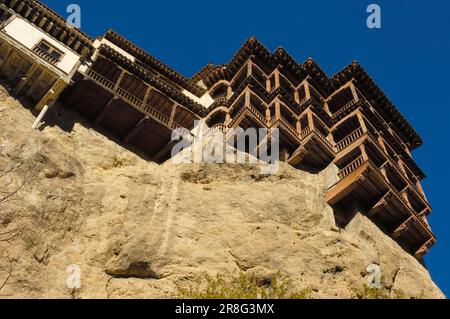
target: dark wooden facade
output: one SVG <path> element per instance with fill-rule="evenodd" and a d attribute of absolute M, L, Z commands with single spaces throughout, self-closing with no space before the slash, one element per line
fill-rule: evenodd
<path fill-rule="evenodd" d="M 115 32 L 110 31 L 93 43 L 88 37 L 77 31 L 66 29 L 57 15 L 36 0 L 5 1 L 10 7 L 83 56 L 83 64 L 73 79 L 75 83 L 64 95 L 65 106 L 74 108 L 98 125 L 116 135 L 123 143 L 132 145 L 143 151 L 156 161 L 161 162 L 168 158 L 172 147 L 171 134 L 174 129 L 181 128 L 191 131 L 196 120 L 204 120 L 211 128 L 224 132 L 233 128 L 279 128 L 282 159 L 297 168 L 319 171 L 334 163 L 339 169 L 339 181 L 328 190 L 327 201 L 335 209 L 337 224 L 345 226 L 356 211 L 363 212 L 407 251 L 420 260 L 436 241 L 427 221 L 431 209 L 420 183 L 425 176 L 411 156 L 411 151 L 423 144 L 421 138 L 360 65 L 356 61 L 332 77 L 328 77 L 311 58 L 299 65 L 282 47 L 271 53 L 254 38 L 250 38 L 227 65 L 208 65 L 190 79 L 179 74 Z M 212 103 L 205 103 L 205 96 Z"/>
<path fill-rule="evenodd" d="M 356 210 L 363 212 L 405 249 L 420 260 L 437 241 L 427 221 L 431 209 L 420 183 L 425 176 L 412 158 L 411 151 L 423 144 L 420 137 L 359 64 L 354 62 L 330 79 L 311 58 L 299 65 L 283 48 L 272 54 L 255 39 L 250 38 L 228 65 L 207 70 L 202 75 L 202 80 L 217 102 L 210 108 L 207 118 L 209 126 L 220 126 L 224 129 L 252 125 L 269 128 L 276 127 L 280 129 L 282 149 L 287 150 L 283 154 L 292 166 L 319 171 L 333 162 L 339 169 L 340 181 L 331 187 L 327 195 L 328 202 L 335 210 L 338 224 L 345 226 L 350 220 Z"/>

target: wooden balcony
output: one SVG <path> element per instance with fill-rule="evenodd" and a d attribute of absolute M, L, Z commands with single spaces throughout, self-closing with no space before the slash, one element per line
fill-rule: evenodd
<path fill-rule="evenodd" d="M 49 54 L 40 48 L 39 47 L 35 47 L 33 50 L 33 52 L 41 58 L 53 65 L 57 65 L 60 61 Z"/>
<path fill-rule="evenodd" d="M 245 120 L 249 121 L 255 124 L 254 128 L 255 127 L 262 127 L 267 128 L 267 121 L 264 115 L 261 114 L 261 112 L 251 105 L 242 105 L 231 121 L 228 125 L 229 128 L 234 128 L 241 127 L 246 130 L 250 123 L 246 123 Z"/>
<path fill-rule="evenodd" d="M 398 191 L 387 179 L 380 170 L 370 159 L 366 159 L 362 154 L 354 159 L 339 171 L 338 175 L 340 179 L 336 184 L 329 189 L 327 196 L 327 200 L 329 204 L 340 212 L 344 217 L 340 219 L 350 218 L 352 211 L 345 211 L 350 207 L 354 207 L 356 202 L 359 208 L 383 230 L 389 234 L 394 239 L 403 247 L 417 257 L 426 253 L 425 247 L 431 246 L 435 237 L 421 215 L 414 210 L 404 196 L 403 191 Z"/>
<path fill-rule="evenodd" d="M 353 143 L 359 139 L 360 137 L 364 135 L 364 131 L 361 127 L 351 133 L 343 139 L 337 143 L 336 144 L 336 151 L 339 152 L 340 152 L 348 147 Z"/>
<path fill-rule="evenodd" d="M 335 160 L 336 162 L 350 153 L 356 148 L 365 143 L 369 143 L 374 146 L 378 153 L 382 155 L 385 159 L 385 163 L 383 166 L 389 165 L 401 178 L 402 182 L 406 184 L 411 190 L 413 196 L 420 202 L 418 206 L 423 206 L 423 210 L 416 213 L 423 213 L 427 214 L 431 211 L 431 207 L 423 193 L 415 183 L 416 181 L 411 180 L 399 164 L 399 159 L 394 158 L 383 148 L 378 139 L 374 134 L 368 131 L 364 131 L 361 127 L 359 127 L 336 144 L 336 150 L 337 156 Z"/>
<path fill-rule="evenodd" d="M 85 76 L 103 88 L 116 96 L 120 97 L 120 98 L 139 111 L 142 112 L 152 119 L 172 130 L 184 127 L 172 120 L 168 117 L 158 111 L 150 106 L 151 105 L 146 104 L 140 99 L 119 87 L 113 82 L 107 79 L 93 70 L 92 69 L 88 69 Z"/>
<path fill-rule="evenodd" d="M 314 127 L 308 127 L 304 130 L 297 134 L 300 141 L 300 145 L 291 157 L 288 162 L 296 168 L 300 165 L 313 168 L 322 169 L 329 165 L 333 160 L 335 156 L 335 146 L 323 135 L 321 131 Z"/>

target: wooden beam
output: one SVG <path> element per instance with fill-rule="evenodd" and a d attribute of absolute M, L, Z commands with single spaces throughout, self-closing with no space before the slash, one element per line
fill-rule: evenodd
<path fill-rule="evenodd" d="M 64 104 L 65 107 L 71 108 L 75 102 L 82 90 L 81 89 L 82 84 L 83 84 L 89 81 L 89 79 L 85 78 L 82 79 L 76 83 L 74 88 L 67 100 Z"/>
<path fill-rule="evenodd" d="M 146 116 L 138 122 L 138 123 L 127 135 L 123 140 L 123 144 L 127 145 L 139 132 L 144 126 L 147 121 L 149 121 L 149 117 Z"/>
<path fill-rule="evenodd" d="M 0 65 L 0 73 L 3 73 L 5 67 L 8 63 L 11 56 L 13 52 L 13 49 L 10 47 L 8 47 L 8 52 Z"/>
<path fill-rule="evenodd" d="M 251 100 L 251 93 L 249 89 L 246 89 L 245 96 L 245 107 L 246 107 L 250 106 Z"/>
<path fill-rule="evenodd" d="M 410 217 L 397 228 L 391 235 L 391 237 L 395 239 L 396 239 L 403 235 L 402 234 L 408 230 L 408 227 L 411 222 L 412 222 L 413 218 L 414 217 Z"/>
<path fill-rule="evenodd" d="M 310 129 L 313 130 L 314 128 L 314 123 L 312 111 L 309 110 L 307 114 L 308 118 L 308 124 Z"/>
<path fill-rule="evenodd" d="M 311 95 L 309 83 L 307 81 L 305 84 L 305 95 L 307 100 L 311 99 Z"/>
<path fill-rule="evenodd" d="M 368 155 L 366 151 L 366 148 L 364 143 L 363 143 L 358 147 L 360 147 L 361 153 L 365 162 L 369 161 L 369 159 Z"/>
<path fill-rule="evenodd" d="M 117 96 L 114 96 L 106 105 L 100 113 L 96 118 L 94 122 L 96 126 L 97 125 L 100 125 L 101 123 L 106 117 L 111 108 L 115 101 L 119 99 Z"/>
<path fill-rule="evenodd" d="M 251 76 L 253 72 L 253 62 L 250 60 L 249 59 L 247 66 L 247 76 Z"/>
<path fill-rule="evenodd" d="M 295 151 L 288 161 L 289 164 L 293 166 L 295 166 L 302 161 L 305 156 L 306 156 L 308 152 L 306 150 L 302 145 L 300 148 Z"/>
<path fill-rule="evenodd" d="M 361 127 L 365 133 L 369 131 L 368 130 L 366 124 L 362 115 L 359 109 L 356 114 L 357 114 L 357 117 L 360 123 Z"/>
<path fill-rule="evenodd" d="M 30 68 L 25 75 L 19 82 L 16 86 L 14 90 L 15 95 L 19 95 L 21 91 L 29 79 L 33 74 L 35 72 L 39 65 L 38 63 L 34 63 Z"/>
<path fill-rule="evenodd" d="M 354 84 L 352 83 L 354 82 L 350 82 L 350 85 L 349 85 L 352 92 L 352 94 L 354 97 L 355 101 L 359 102 L 359 100 L 360 100 L 358 95 Z"/>
<path fill-rule="evenodd" d="M 278 67 L 274 74 L 275 78 L 275 89 L 279 88 L 281 86 L 280 75 L 280 71 L 278 69 Z"/>
<path fill-rule="evenodd" d="M 169 128 L 172 128 L 172 126 L 174 122 L 175 117 L 178 106 L 179 105 L 175 103 L 172 107 L 172 109 L 169 122 Z"/>
<path fill-rule="evenodd" d="M 148 86 L 145 93 L 143 101 L 143 106 L 146 106 L 151 92 L 153 88 L 152 86 Z"/>
<path fill-rule="evenodd" d="M 281 117 L 281 104 L 279 100 L 278 101 L 278 97 L 275 102 L 275 117 L 276 119 L 280 119 Z"/>
<path fill-rule="evenodd" d="M 42 78 L 47 74 L 45 70 L 41 69 L 42 72 L 39 75 L 34 82 L 30 87 L 26 93 L 28 96 L 32 94 L 32 93 L 35 89 L 39 83 Z"/>
<path fill-rule="evenodd" d="M 117 91 L 118 90 L 123 79 L 126 74 L 127 74 L 125 70 L 122 69 L 121 73 L 115 84 L 114 91 Z"/>
<path fill-rule="evenodd" d="M 156 162 L 159 162 L 163 157 L 167 155 L 178 142 L 177 140 L 173 140 L 175 141 L 171 141 L 165 146 L 155 155 L 153 156 L 152 160 Z"/>
<path fill-rule="evenodd" d="M 67 85 L 68 84 L 61 79 L 57 79 L 50 90 L 46 93 L 36 105 L 35 108 L 37 110 L 42 110 L 42 109 L 45 105 L 49 105 L 53 103 L 53 102 L 57 100 L 60 94 Z"/>
<path fill-rule="evenodd" d="M 271 90 L 271 85 L 270 78 L 267 78 L 266 83 L 266 88 L 267 92 L 270 92 Z"/>

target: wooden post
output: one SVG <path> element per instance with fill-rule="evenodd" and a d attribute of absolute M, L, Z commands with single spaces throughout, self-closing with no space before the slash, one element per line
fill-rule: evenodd
<path fill-rule="evenodd" d="M 32 94 L 32 93 L 35 89 L 40 81 L 47 73 L 46 74 L 45 70 L 42 70 L 42 71 L 31 86 L 30 87 L 26 93 L 28 96 Z"/>
<path fill-rule="evenodd" d="M 230 99 L 231 98 L 233 94 L 233 90 L 231 86 L 228 86 L 227 89 L 227 99 Z"/>
<path fill-rule="evenodd" d="M 145 124 L 149 119 L 146 115 L 144 118 L 140 120 L 138 124 L 131 130 L 123 140 L 123 144 L 125 145 L 129 144 L 129 143 L 137 134 L 143 128 Z"/>
<path fill-rule="evenodd" d="M 44 105 L 49 103 L 50 100 L 55 101 L 66 86 L 68 84 L 61 79 L 57 79 L 53 86 L 52 87 L 42 98 L 37 104 L 35 108 L 37 110 L 41 110 L 44 106 Z"/>
<path fill-rule="evenodd" d="M 248 107 L 250 106 L 251 102 L 251 95 L 250 90 L 246 89 L 245 96 L 245 106 Z"/>
<path fill-rule="evenodd" d="M 126 71 L 124 70 L 122 70 L 120 75 L 115 84 L 114 91 L 117 91 L 120 87 L 120 85 L 123 79 L 126 74 Z"/>
<path fill-rule="evenodd" d="M 378 141 L 379 143 L 382 147 L 385 153 L 387 153 L 387 150 L 385 145 L 384 142 L 383 138 L 380 136 L 378 136 Z"/>
<path fill-rule="evenodd" d="M 360 100 L 358 95 L 354 84 L 353 85 L 353 81 L 352 83 L 351 81 L 349 85 L 352 92 L 353 97 L 354 95 L 354 100 L 358 102 L 360 101 L 358 100 Z"/>
<path fill-rule="evenodd" d="M 267 107 L 266 110 L 265 114 L 266 120 L 266 124 L 268 124 L 270 122 L 271 118 L 271 116 L 270 107 Z"/>
<path fill-rule="evenodd" d="M 152 90 L 152 87 L 150 86 L 149 85 L 144 96 L 143 102 L 143 106 L 147 105 L 148 99 Z"/>
<path fill-rule="evenodd" d="M 13 49 L 10 47 L 9 46 L 8 52 L 2 62 L 0 66 L 0 73 L 3 73 L 4 69 L 8 62 L 13 52 Z"/>
<path fill-rule="evenodd" d="M 38 66 L 37 62 L 36 64 L 35 62 L 30 68 L 25 75 L 19 82 L 16 86 L 14 90 L 14 92 L 17 96 L 18 95 L 25 85 L 30 77 L 31 77 L 36 70 Z"/>
<path fill-rule="evenodd" d="M 310 100 L 311 99 L 311 95 L 309 83 L 306 82 L 305 85 L 305 95 L 307 100 Z"/>
<path fill-rule="evenodd" d="M 311 110 L 309 110 L 307 114 L 308 120 L 308 124 L 311 131 L 314 129 L 314 123 L 313 114 Z"/>
<path fill-rule="evenodd" d="M 249 60 L 247 66 L 247 76 L 251 76 L 253 73 L 253 65 L 252 61 Z"/>
<path fill-rule="evenodd" d="M 369 131 L 368 130 L 363 117 L 360 111 L 358 111 L 357 114 L 358 119 L 360 123 L 361 127 L 365 133 Z"/>
<path fill-rule="evenodd" d="M 327 140 L 332 144 L 330 145 L 335 145 L 335 142 L 334 137 L 332 133 L 333 132 L 329 132 L 328 137 L 327 135 Z"/>
<path fill-rule="evenodd" d="M 297 132 L 300 134 L 302 131 L 301 123 L 300 120 L 297 120 L 296 125 Z"/>
<path fill-rule="evenodd" d="M 281 85 L 280 77 L 280 73 L 278 69 L 275 72 L 275 88 L 279 88 Z"/>
<path fill-rule="evenodd" d="M 295 89 L 294 94 L 294 98 L 296 102 L 296 103 L 300 103 L 300 101 L 299 94 L 297 89 Z"/>
<path fill-rule="evenodd" d="M 101 123 L 106 117 L 109 110 L 112 106 L 114 101 L 118 99 L 117 95 L 116 97 L 115 95 L 106 105 L 97 117 L 94 122 L 97 126 L 101 124 Z"/>
<path fill-rule="evenodd" d="M 388 180 L 387 171 L 386 167 L 384 165 L 380 170 L 382 174 L 385 178 L 387 180 Z"/>
<path fill-rule="evenodd" d="M 367 155 L 365 144 L 361 144 L 360 147 L 361 153 L 364 160 L 364 162 L 368 162 L 369 160 L 368 153 Z"/>
<path fill-rule="evenodd" d="M 172 108 L 172 109 L 169 122 L 169 128 L 172 128 L 172 126 L 174 122 L 176 112 L 178 105 L 175 103 Z"/>
<path fill-rule="evenodd" d="M 231 121 L 231 117 L 229 113 L 227 113 L 226 116 L 225 123 L 224 123 L 227 128 L 228 126 L 229 125 Z"/>
<path fill-rule="evenodd" d="M 270 78 L 267 78 L 266 83 L 266 88 L 267 92 L 270 92 L 271 90 L 271 85 Z"/>
<path fill-rule="evenodd" d="M 325 112 L 329 114 L 330 115 L 332 115 L 330 109 L 329 110 L 329 105 L 326 101 L 324 104 L 324 108 Z"/>
<path fill-rule="evenodd" d="M 404 174 L 409 177 L 407 173 L 407 171 L 401 159 L 399 158 L 398 157 L 397 163 L 401 169 Z"/>
<path fill-rule="evenodd" d="M 281 104 L 279 100 L 277 99 L 275 102 L 275 115 L 276 119 L 280 119 L 281 117 Z"/>

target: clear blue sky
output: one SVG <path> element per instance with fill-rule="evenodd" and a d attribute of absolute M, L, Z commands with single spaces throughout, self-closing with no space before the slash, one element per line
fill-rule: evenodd
<path fill-rule="evenodd" d="M 415 1 L 411 0 L 390 0 L 314 1 L 290 0 L 268 1 L 264 0 L 166 1 L 129 0 L 128 2 L 100 0 L 43 0 L 51 7 L 63 15 L 67 5 L 76 1 L 82 7 L 82 29 L 94 37 L 103 34 L 108 28 L 112 28 L 183 74 L 190 77 L 207 63 L 226 63 L 249 36 L 254 35 L 271 50 L 283 45 L 299 62 L 312 56 L 330 76 L 355 59 L 362 64 L 388 96 L 422 136 L 425 142 L 423 147 L 414 152 L 414 157 L 428 176 L 423 185 L 434 209 L 430 219 L 432 227 L 438 238 L 438 242 L 426 259 L 433 278 L 445 293 L 450 297 L 450 219 L 448 186 L 450 182 L 449 166 L 450 150 L 450 133 L 446 130 L 450 120 L 450 0 Z M 372 3 L 380 4 L 382 11 L 382 29 L 371 30 L 366 27 L 366 7 Z"/>

